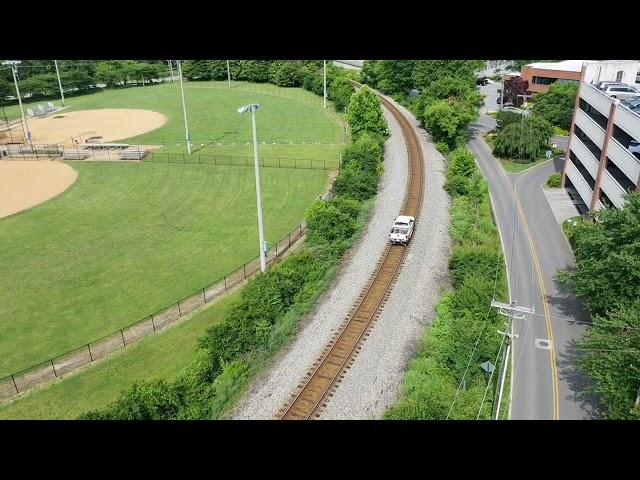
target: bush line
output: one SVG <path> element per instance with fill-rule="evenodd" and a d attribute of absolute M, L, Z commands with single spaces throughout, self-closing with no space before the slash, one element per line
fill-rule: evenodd
<path fill-rule="evenodd" d="M 466 147 L 460 147 L 447 155 L 448 169 L 445 189 L 454 199 L 450 209 L 451 221 L 450 233 L 454 243 L 450 263 L 453 288 L 443 293 L 436 308 L 437 316 L 423 336 L 422 343 L 405 376 L 404 394 L 383 416 L 387 419 L 446 419 L 452 404 L 451 419 L 476 419 L 489 378 L 479 365 L 489 359 L 494 364 L 502 339 L 496 329 L 504 326 L 504 319 L 489 307 L 492 298 L 506 299 L 506 282 L 504 261 L 497 229 L 493 221 L 487 184 L 476 167 L 473 156 Z M 498 375 L 494 374 L 480 417 L 484 419 L 490 418 Z M 453 403 L 475 343 L 482 330 L 480 341 L 471 361 L 461 390 Z M 496 370 L 501 366 L 499 361 Z"/>

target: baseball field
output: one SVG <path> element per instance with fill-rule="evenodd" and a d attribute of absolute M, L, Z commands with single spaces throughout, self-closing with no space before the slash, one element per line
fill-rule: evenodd
<path fill-rule="evenodd" d="M 142 318 L 209 283 L 251 259 L 258 253 L 254 167 L 187 164 L 158 164 L 143 162 L 25 162 L 1 161 L 0 168 L 12 165 L 11 181 L 24 181 L 11 197 L 6 188 L 0 193 L 0 267 L 4 273 L 0 278 L 0 316 L 3 320 L 0 330 L 0 378 L 84 344 Z M 247 89 L 226 89 L 201 85 L 188 88 L 190 126 L 193 140 L 202 139 L 202 153 L 252 154 L 250 117 L 235 112 L 240 105 L 256 102 L 262 105 L 257 115 L 261 156 L 270 154 L 290 158 L 336 159 L 342 145 L 342 128 L 337 119 L 310 101 Z M 175 84 L 104 91 L 67 100 L 72 107 L 59 112 L 60 119 L 48 118 L 33 120 L 29 126 L 43 138 L 64 140 L 69 131 L 35 126 L 37 122 L 75 121 L 71 135 L 101 136 L 106 140 L 160 146 L 166 151 L 185 151 L 180 93 Z M 308 206 L 328 187 L 328 171 L 284 168 L 263 168 L 261 174 L 266 236 L 271 245 L 301 221 Z M 146 112 L 148 123 L 126 113 L 131 109 Z M 121 132 L 106 135 L 107 124 Z M 72 118 L 74 113 L 85 113 L 82 122 Z M 56 173 L 41 171 L 55 164 Z"/>

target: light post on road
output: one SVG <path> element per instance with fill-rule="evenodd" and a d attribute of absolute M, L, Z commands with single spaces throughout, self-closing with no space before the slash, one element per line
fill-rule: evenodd
<path fill-rule="evenodd" d="M 259 162 L 257 136 L 256 128 L 255 111 L 261 106 L 258 104 L 250 104 L 238 109 L 238 113 L 244 113 L 251 112 L 252 118 L 253 143 L 254 151 L 255 173 L 258 218 L 259 240 L 261 271 L 265 273 L 266 267 L 266 257 L 267 245 L 264 236 L 264 231 L 262 207 L 262 203 L 260 183 Z"/>
<path fill-rule="evenodd" d="M 22 102 L 18 85 L 17 76 L 17 69 L 16 65 L 20 64 L 20 61 L 5 61 L 2 65 L 7 65 L 11 67 L 12 72 L 18 100 L 20 108 L 22 119 L 23 125 L 23 131 L 25 139 L 31 146 L 33 149 L 33 144 L 31 140 L 31 134 L 28 127 L 27 121 L 25 116 Z"/>

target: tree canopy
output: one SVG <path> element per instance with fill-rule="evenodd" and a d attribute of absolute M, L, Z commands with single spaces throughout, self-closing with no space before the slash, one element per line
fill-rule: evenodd
<path fill-rule="evenodd" d="M 578 86 L 577 84 L 569 83 L 560 83 L 556 82 L 550 86 L 549 91 L 536 94 L 533 100 L 533 110 L 535 114 L 546 119 L 552 124 L 567 130 L 571 129 L 570 128 L 573 115 Z"/>
<path fill-rule="evenodd" d="M 595 381 L 595 391 L 601 394 L 609 419 L 640 419 L 640 410 L 633 407 L 640 387 L 640 193 L 631 193 L 626 196 L 626 203 L 621 209 L 607 208 L 598 212 L 594 223 L 587 222 L 577 225 L 571 235 L 577 267 L 575 271 L 564 271 L 559 274 L 560 280 L 569 285 L 579 297 L 585 301 L 594 317 L 593 324 L 579 343 L 579 348 L 584 349 L 580 363 L 582 367 Z"/>
<path fill-rule="evenodd" d="M 349 123 L 353 134 L 355 136 L 364 131 L 369 131 L 387 137 L 389 132 L 377 94 L 365 85 L 351 96 L 347 117 Z"/>

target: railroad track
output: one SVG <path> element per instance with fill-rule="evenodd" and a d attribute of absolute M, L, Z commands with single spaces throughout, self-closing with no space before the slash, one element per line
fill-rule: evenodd
<path fill-rule="evenodd" d="M 298 390 L 278 413 L 277 419 L 309 419 L 318 418 L 321 412 L 353 363 L 362 343 L 380 314 L 384 305 L 389 297 L 405 258 L 408 248 L 400 245 L 387 245 L 372 275 L 350 311 L 341 327 L 334 335 L 319 357 L 298 385 Z M 408 187 L 401 214 L 415 217 L 417 223 L 422 202 L 423 186 L 423 158 L 418 136 L 407 118 L 391 102 L 380 96 L 382 102 L 400 124 L 407 148 L 409 163 Z"/>

